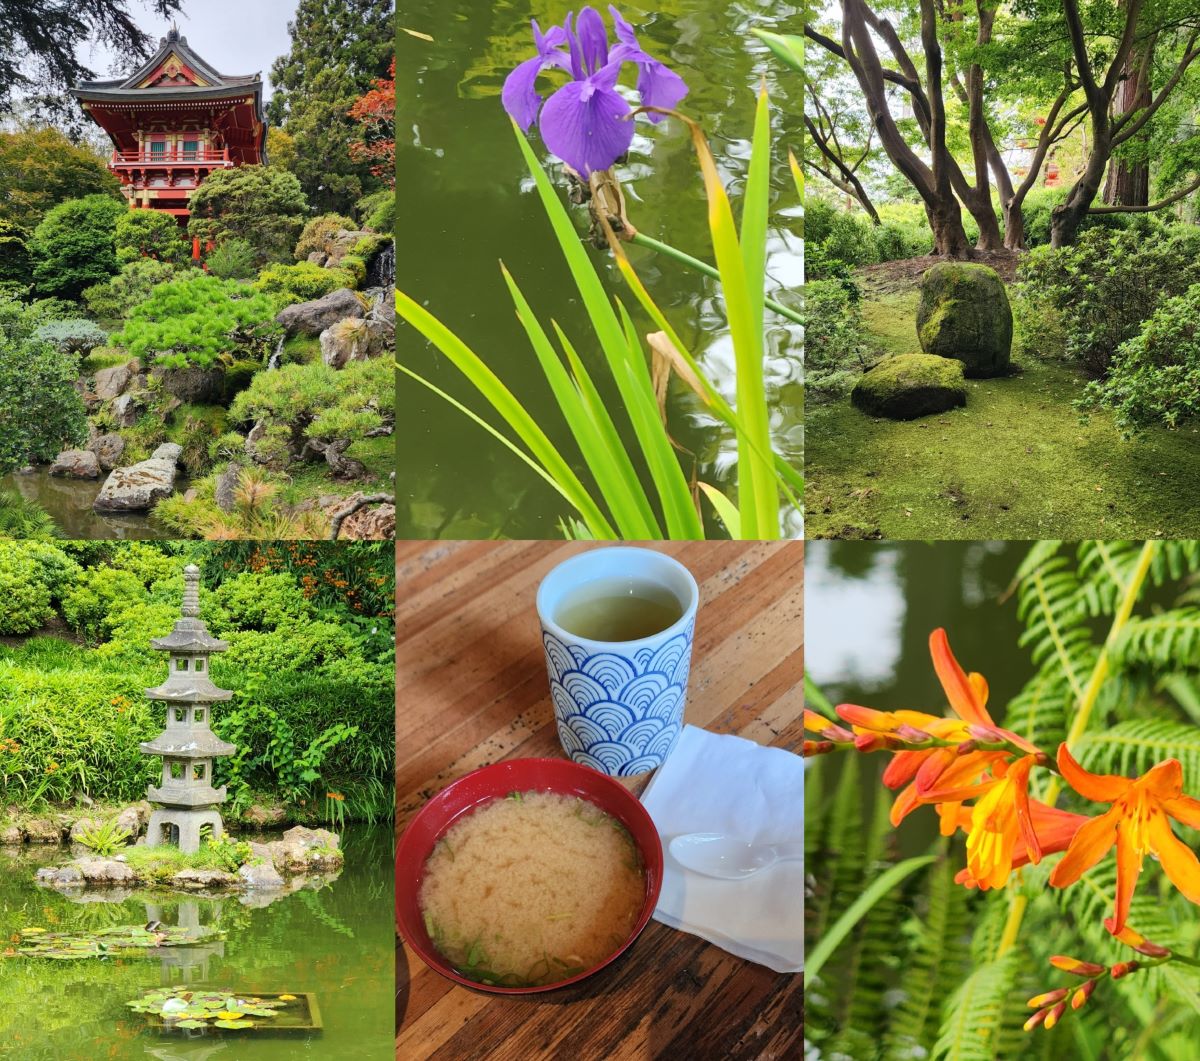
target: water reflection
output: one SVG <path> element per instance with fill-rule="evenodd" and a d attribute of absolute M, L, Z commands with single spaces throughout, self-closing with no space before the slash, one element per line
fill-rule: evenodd
<path fill-rule="evenodd" d="M 152 523 L 147 515 L 102 515 L 93 511 L 92 505 L 107 476 L 92 480 L 49 476 L 48 466 L 42 465 L 27 473 L 14 473 L 0 477 L 0 491 L 12 491 L 37 504 L 51 516 L 63 537 L 73 539 L 166 539 L 172 537 L 169 531 Z M 184 491 L 188 486 L 183 477 L 177 479 L 177 490 Z"/>
<path fill-rule="evenodd" d="M 603 356 L 587 339 L 587 319 L 529 180 L 498 97 L 505 73 L 531 52 L 529 18 L 553 25 L 579 4 L 544 0 L 417 0 L 404 6 L 400 25 L 434 36 L 432 43 L 399 34 L 398 227 L 402 246 L 398 285 L 447 321 L 517 393 L 555 443 L 569 454 L 576 449 L 515 317 L 496 262 L 502 258 L 543 320 L 553 317 L 576 344 L 589 369 L 602 372 Z M 799 221 L 784 148 L 800 144 L 799 80 L 781 73 L 750 28 L 798 31 L 800 6 L 755 0 L 739 4 L 714 4 L 707 0 L 658 0 L 621 4 L 622 14 L 637 27 L 644 46 L 678 71 L 692 89 L 684 108 L 703 122 L 736 206 L 745 179 L 756 87 L 765 73 L 774 103 L 773 217 L 768 264 L 772 296 L 789 305 L 799 305 Z M 480 429 L 406 377 L 400 385 L 398 513 L 400 537 L 556 537 L 564 503 L 558 494 Z M 641 122 L 622 176 L 630 220 L 639 229 L 699 257 L 709 258 L 703 189 L 686 132 L 676 121 L 653 127 Z M 630 260 L 725 397 L 734 398 L 733 362 L 722 302 L 716 284 L 634 246 Z M 799 329 L 769 322 L 767 375 L 774 411 L 770 422 L 777 447 L 799 466 L 802 445 Z M 700 478 L 727 486 L 734 474 L 735 443 L 684 388 L 674 389 L 667 410 L 674 440 L 696 455 Z M 397 357 L 477 411 L 481 401 L 453 367 L 401 327 Z M 632 302 L 604 252 L 589 251 L 611 291 Z M 616 408 L 615 387 L 601 387 L 606 401 Z"/>

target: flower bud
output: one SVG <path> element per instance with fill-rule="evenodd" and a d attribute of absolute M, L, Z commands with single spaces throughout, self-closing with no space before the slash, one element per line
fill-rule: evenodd
<path fill-rule="evenodd" d="M 1068 992 L 1068 988 L 1060 988 L 1036 996 L 1028 1001 L 1028 1005 L 1034 1008 L 1038 1008 L 1054 1004 L 1061 1001 L 1066 998 Z"/>
<path fill-rule="evenodd" d="M 1116 980 L 1120 979 L 1129 974 L 1136 971 L 1140 968 L 1140 963 L 1136 961 L 1119 962 L 1112 966 L 1110 972 L 1112 979 Z"/>
<path fill-rule="evenodd" d="M 807 758 L 829 753 L 833 751 L 836 745 L 829 741 L 814 741 L 804 740 L 802 750 L 802 756 Z"/>
<path fill-rule="evenodd" d="M 1061 1002 L 1048 1012 L 1044 1025 L 1047 1030 L 1051 1029 L 1056 1025 L 1066 1009 L 1066 1002 Z"/>
<path fill-rule="evenodd" d="M 1050 964 L 1059 969 L 1077 976 L 1086 977 L 1094 977 L 1103 974 L 1106 970 L 1105 966 L 1067 956 L 1056 955 L 1050 958 Z"/>
<path fill-rule="evenodd" d="M 1088 981 L 1076 989 L 1071 999 L 1071 1006 L 1073 1010 L 1077 1010 L 1084 1005 L 1094 990 L 1098 981 L 1093 979 Z"/>

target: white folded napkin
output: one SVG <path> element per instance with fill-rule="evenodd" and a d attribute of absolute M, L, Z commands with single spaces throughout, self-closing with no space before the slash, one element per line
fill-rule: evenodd
<path fill-rule="evenodd" d="M 644 792 L 642 801 L 660 833 L 664 850 L 664 882 L 654 918 L 667 925 L 698 936 L 730 952 L 781 973 L 800 972 L 803 967 L 803 914 L 804 874 L 802 861 L 782 862 L 742 880 L 719 880 L 684 869 L 669 853 L 669 842 L 679 834 L 713 831 L 751 843 L 800 842 L 803 837 L 803 761 L 800 756 L 734 736 L 716 734 L 688 725 Z"/>

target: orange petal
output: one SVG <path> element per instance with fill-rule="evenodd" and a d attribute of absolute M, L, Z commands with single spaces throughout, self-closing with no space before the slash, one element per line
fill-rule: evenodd
<path fill-rule="evenodd" d="M 1057 759 L 1059 768 L 1065 780 L 1077 793 L 1094 802 L 1114 802 L 1131 788 L 1134 782 L 1126 778 L 1113 775 L 1097 775 L 1084 770 L 1073 757 L 1064 743 L 1059 748 Z"/>
<path fill-rule="evenodd" d="M 850 704 L 840 704 L 835 707 L 835 712 L 840 718 L 853 726 L 861 728 L 870 732 L 889 732 L 900 724 L 891 714 L 866 707 Z"/>
<path fill-rule="evenodd" d="M 893 826 L 898 826 L 905 817 L 921 803 L 914 785 L 910 785 L 901 791 L 893 803 L 890 813 L 890 821 Z"/>
<path fill-rule="evenodd" d="M 803 725 L 804 729 L 817 733 L 821 733 L 832 724 L 830 720 L 819 714 L 807 709 L 803 709 Z"/>
<path fill-rule="evenodd" d="M 1030 860 L 1035 865 L 1040 862 L 1042 855 L 1039 841 L 1033 825 L 1028 794 L 1028 778 L 1035 759 L 1031 756 L 1026 756 L 1009 767 L 1007 775 L 1014 787 L 1014 799 L 1019 830 Z"/>
<path fill-rule="evenodd" d="M 882 776 L 883 783 L 890 789 L 895 789 L 912 781 L 927 756 L 932 755 L 932 750 L 910 751 L 898 751 L 889 763 Z"/>
<path fill-rule="evenodd" d="M 943 687 L 951 707 L 960 718 L 969 722 L 994 725 L 987 712 L 983 701 L 978 698 L 978 691 L 972 684 L 951 652 L 945 630 L 939 627 L 930 634 L 930 650 L 935 671 Z"/>
<path fill-rule="evenodd" d="M 986 706 L 989 693 L 989 689 L 987 681 L 984 675 L 976 672 L 972 672 L 967 675 L 967 680 L 977 703 L 979 704 L 980 708 L 986 710 Z"/>
<path fill-rule="evenodd" d="M 952 836 L 956 832 L 959 822 L 959 813 L 962 807 L 961 802 L 945 802 L 936 804 L 936 808 L 940 821 L 940 835 L 945 836 Z"/>
<path fill-rule="evenodd" d="M 955 749 L 951 748 L 937 748 L 926 753 L 926 757 L 921 763 L 915 777 L 915 784 L 918 792 L 922 798 L 926 797 L 928 792 L 934 788 L 939 779 L 948 768 L 954 764 L 957 757 Z"/>
<path fill-rule="evenodd" d="M 1069 844 L 1065 855 L 1052 872 L 1049 881 L 1053 887 L 1065 887 L 1076 882 L 1082 874 L 1100 861 L 1116 841 L 1119 813 L 1111 810 L 1103 815 L 1088 821 L 1080 827 Z"/>
<path fill-rule="evenodd" d="M 1182 791 L 1182 768 L 1178 760 L 1172 758 L 1157 764 L 1137 781 L 1138 785 L 1148 793 L 1160 800 L 1180 798 Z"/>
<path fill-rule="evenodd" d="M 1137 826 L 1124 817 L 1118 821 L 1116 845 L 1117 849 L 1117 871 L 1115 905 L 1112 932 L 1119 933 L 1125 926 L 1128 916 L 1134 890 L 1143 865 L 1144 853 L 1138 845 Z"/>
<path fill-rule="evenodd" d="M 953 761 L 932 780 L 928 780 L 925 773 L 919 772 L 916 781 L 917 787 L 922 799 L 926 801 L 962 800 L 972 798 L 983 791 L 973 791 L 979 778 L 994 764 L 1003 759 L 1003 753 L 993 752 L 976 752 L 958 756 L 953 749 L 944 749 L 953 755 Z"/>
<path fill-rule="evenodd" d="M 1190 848 L 1175 836 L 1165 814 L 1152 813 L 1147 825 L 1151 850 L 1157 855 L 1164 871 L 1171 882 L 1190 902 L 1200 904 L 1200 860 Z"/>
<path fill-rule="evenodd" d="M 1165 811 L 1179 822 L 1194 829 L 1200 829 L 1200 801 L 1186 795 L 1182 795 L 1178 798 L 1163 800 L 1162 804 Z"/>

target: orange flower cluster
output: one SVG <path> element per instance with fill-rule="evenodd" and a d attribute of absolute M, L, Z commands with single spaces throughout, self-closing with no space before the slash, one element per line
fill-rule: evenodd
<path fill-rule="evenodd" d="M 20 749 L 21 745 L 15 738 L 0 738 L 0 752 L 11 754 L 16 754 Z"/>
<path fill-rule="evenodd" d="M 1168 758 L 1137 779 L 1093 774 L 1082 768 L 1063 743 L 1053 759 L 1017 733 L 998 727 L 987 711 L 988 684 L 981 674 L 966 674 L 952 654 L 945 631 L 939 628 L 929 636 L 933 665 L 953 713 L 950 718 L 909 710 L 887 712 L 850 704 L 838 705 L 835 713 L 849 728 L 806 710 L 805 727 L 820 739 L 805 742 L 804 755 L 827 754 L 840 748 L 893 753 L 882 779 L 889 788 L 901 790 L 892 806 L 891 819 L 895 826 L 920 805 L 933 805 L 939 815 L 942 834 L 966 833 L 967 865 L 955 878 L 962 885 L 984 889 L 1004 887 L 1013 871 L 1053 853 L 1066 852 L 1048 879 L 1053 887 L 1067 887 L 1116 847 L 1117 885 L 1114 913 L 1104 924 L 1119 939 L 1126 931 L 1131 899 L 1147 853 L 1157 857 L 1169 881 L 1192 902 L 1200 904 L 1200 859 L 1174 834 L 1171 821 L 1200 830 L 1200 801 L 1183 793 L 1180 762 Z M 1030 796 L 1030 777 L 1035 768 L 1055 772 L 1079 795 L 1090 801 L 1111 804 L 1109 811 L 1094 817 L 1060 809 Z M 1041 1022 L 1052 1027 L 1066 994 L 1041 997 Z"/>

